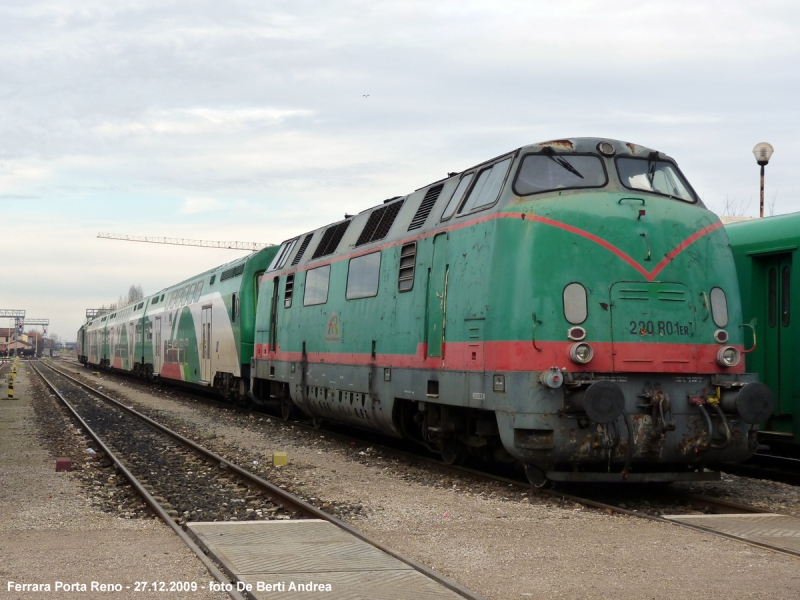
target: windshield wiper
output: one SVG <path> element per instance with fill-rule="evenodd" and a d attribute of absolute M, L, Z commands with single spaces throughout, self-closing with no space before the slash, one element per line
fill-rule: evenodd
<path fill-rule="evenodd" d="M 559 156 L 555 156 L 552 154 L 547 154 L 548 157 L 555 162 L 565 169 L 584 180 L 583 175 L 576 169 L 565 159 Z"/>

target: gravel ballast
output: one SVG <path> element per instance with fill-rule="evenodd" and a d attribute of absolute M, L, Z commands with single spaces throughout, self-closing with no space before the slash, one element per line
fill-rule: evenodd
<path fill-rule="evenodd" d="M 800 565 L 798 559 L 680 527 L 623 516 L 613 516 L 504 485 L 438 473 L 428 468 L 411 465 L 360 444 L 351 445 L 332 440 L 322 432 L 309 432 L 258 413 L 245 413 L 198 400 L 174 389 L 144 386 L 135 381 L 104 375 L 98 376 L 71 366 L 88 381 L 212 449 L 332 512 L 380 541 L 490 598 L 595 598 L 599 599 L 796 598 L 800 587 Z M 727 480 L 702 490 L 724 496 L 725 485 L 735 481 L 739 488 L 750 488 L 767 503 L 771 488 L 780 491 L 778 504 L 791 512 L 798 506 L 797 488 L 725 476 Z M 278 470 L 266 464 L 273 451 L 287 451 L 291 464 Z M 747 491 L 733 487 L 734 500 L 747 503 Z"/>
<path fill-rule="evenodd" d="M 55 473 L 55 455 L 49 450 L 32 405 L 33 391 L 28 366 L 22 361 L 15 389 L 17 400 L 0 400 L 0 548 L 0 598 L 26 599 L 33 598 L 162 598 L 165 594 L 151 591 L 134 593 L 135 581 L 187 581 L 207 585 L 211 577 L 193 553 L 161 522 L 152 518 L 131 519 L 101 511 L 92 500 L 94 486 L 81 478 L 89 471 L 81 468 L 85 461 L 83 456 L 72 456 L 78 471 Z M 9 582 L 24 584 L 50 584 L 52 592 L 14 591 Z M 91 592 L 91 581 L 122 585 L 122 592 Z M 87 585 L 87 592 L 55 592 L 56 581 L 69 584 L 80 583 Z M 191 598 L 216 599 L 228 598 L 225 594 L 199 590 Z M 71 447 L 87 449 L 86 443 L 76 443 Z M 70 430 L 64 421 L 64 431 Z"/>

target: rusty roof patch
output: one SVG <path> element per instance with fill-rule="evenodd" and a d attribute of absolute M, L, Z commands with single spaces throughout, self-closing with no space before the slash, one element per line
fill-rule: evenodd
<path fill-rule="evenodd" d="M 565 139 L 555 140 L 544 142 L 539 145 L 543 146 L 547 146 L 551 147 L 555 149 L 563 149 L 574 150 L 574 145 L 571 140 Z"/>

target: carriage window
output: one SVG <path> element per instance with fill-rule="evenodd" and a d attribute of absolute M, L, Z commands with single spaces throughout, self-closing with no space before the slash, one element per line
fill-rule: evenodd
<path fill-rule="evenodd" d="M 566 320 L 573 325 L 577 325 L 583 323 L 586 319 L 588 314 L 587 295 L 584 286 L 579 283 L 570 283 L 563 289 L 563 307 Z"/>
<path fill-rule="evenodd" d="M 463 176 L 444 212 L 440 220 L 447 220 L 452 216 L 460 202 L 475 173 L 470 173 L 464 176 Z"/>
<path fill-rule="evenodd" d="M 777 323 L 777 273 L 775 268 L 770 268 L 768 274 L 768 313 L 769 327 L 774 328 Z"/>
<path fill-rule="evenodd" d="M 657 193 L 688 202 L 695 203 L 696 199 L 689 185 L 675 165 L 671 162 L 655 159 L 646 159 L 622 157 L 616 160 L 618 174 L 623 185 L 629 189 L 640 190 Z"/>
<path fill-rule="evenodd" d="M 191 304 L 194 300 L 195 291 L 196 291 L 198 284 L 196 283 L 190 286 L 189 285 L 187 296 L 185 302 L 185 304 Z"/>
<path fill-rule="evenodd" d="M 563 189 L 590 188 L 604 187 L 608 180 L 603 164 L 599 157 L 592 155 L 551 154 L 531 154 L 524 157 L 514 184 L 514 190 L 516 194 L 522 196 Z"/>
<path fill-rule="evenodd" d="M 327 303 L 330 274 L 331 265 L 324 266 L 310 270 L 306 274 L 305 290 L 303 302 L 304 306 L 309 306 Z"/>
<path fill-rule="evenodd" d="M 790 270 L 788 266 L 784 266 L 782 270 L 782 280 L 781 284 L 782 288 L 782 323 L 784 327 L 788 327 L 790 323 Z"/>
<path fill-rule="evenodd" d="M 381 255 L 380 251 L 357 257 L 350 260 L 348 273 L 346 293 L 346 300 L 377 296 L 380 272 Z"/>
<path fill-rule="evenodd" d="M 465 214 L 470 212 L 495 203 L 505 180 L 511 161 L 511 156 L 480 172 L 475 184 L 472 188 L 466 201 L 458 212 L 458 214 Z"/>
<path fill-rule="evenodd" d="M 710 300 L 712 316 L 715 324 L 719 327 L 726 327 L 728 324 L 728 311 L 726 295 L 722 289 L 718 287 L 714 287 L 710 292 Z"/>

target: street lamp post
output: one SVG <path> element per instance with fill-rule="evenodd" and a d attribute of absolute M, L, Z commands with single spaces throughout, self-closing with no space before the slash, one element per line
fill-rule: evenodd
<path fill-rule="evenodd" d="M 764 218 L 764 179 L 765 167 L 768 163 L 774 151 L 774 149 L 769 143 L 763 142 L 756 145 L 753 150 L 756 159 L 761 168 L 760 171 L 760 217 Z"/>

